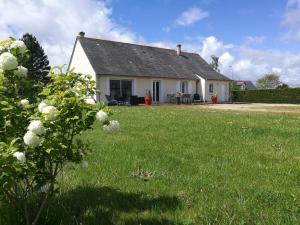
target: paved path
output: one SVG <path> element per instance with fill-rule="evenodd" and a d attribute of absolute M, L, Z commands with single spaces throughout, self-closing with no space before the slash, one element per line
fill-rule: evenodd
<path fill-rule="evenodd" d="M 209 104 L 205 105 L 196 105 L 193 107 L 197 107 L 218 110 L 230 110 L 234 111 L 255 112 L 265 112 L 286 113 L 299 113 L 300 115 L 300 105 L 294 104 L 274 104 L 254 103 L 249 103 L 245 104 L 219 104 L 213 105 Z"/>

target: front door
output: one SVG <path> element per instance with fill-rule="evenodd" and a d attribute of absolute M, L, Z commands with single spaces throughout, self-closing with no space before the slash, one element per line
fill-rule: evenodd
<path fill-rule="evenodd" d="M 153 95 L 153 102 L 155 103 L 159 103 L 160 101 L 160 81 L 153 81 L 153 87 L 152 91 Z"/>

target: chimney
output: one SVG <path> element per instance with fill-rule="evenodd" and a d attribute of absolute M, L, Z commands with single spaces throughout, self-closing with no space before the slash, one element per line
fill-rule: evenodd
<path fill-rule="evenodd" d="M 81 31 L 82 32 L 79 32 L 78 36 L 82 38 L 85 36 L 85 32 Z"/>
<path fill-rule="evenodd" d="M 179 44 L 175 47 L 177 47 L 177 55 L 179 55 L 180 57 L 181 53 L 181 44 Z"/>

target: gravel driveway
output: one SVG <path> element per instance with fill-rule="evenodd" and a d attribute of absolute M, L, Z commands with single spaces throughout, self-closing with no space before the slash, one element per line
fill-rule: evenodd
<path fill-rule="evenodd" d="M 201 107 L 209 109 L 218 110 L 230 110 L 234 111 L 255 112 L 265 112 L 286 113 L 299 113 L 300 115 L 300 103 L 299 105 L 295 104 L 274 104 L 254 103 L 248 103 L 244 104 L 219 104 L 213 105 L 209 104 L 205 105 L 195 105 L 195 107 Z"/>

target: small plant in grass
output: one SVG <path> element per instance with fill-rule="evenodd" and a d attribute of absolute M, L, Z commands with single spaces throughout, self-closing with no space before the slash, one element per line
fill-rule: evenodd
<path fill-rule="evenodd" d="M 119 123 L 115 121 L 109 121 L 109 109 L 102 104 L 92 105 L 86 102 L 87 97 L 96 95 L 95 82 L 88 76 L 76 74 L 72 71 L 63 74 L 62 68 L 55 68 L 51 70 L 49 75 L 52 82 L 38 94 L 42 100 L 38 105 L 33 105 L 26 98 L 26 90 L 22 87 L 27 81 L 27 69 L 21 65 L 27 53 L 25 44 L 21 41 L 11 40 L 0 43 L 0 145 L 0 195 L 15 211 L 20 224 L 37 224 L 42 211 L 47 207 L 47 203 L 58 187 L 57 182 L 58 177 L 68 163 L 80 164 L 85 168 L 88 164 L 84 159 L 89 150 L 89 145 L 78 137 L 81 133 L 91 128 L 96 119 L 103 124 L 103 130 L 112 133 L 119 130 Z"/>
<path fill-rule="evenodd" d="M 151 171 L 145 170 L 140 167 L 139 166 L 138 170 L 132 173 L 132 176 L 140 178 L 145 181 L 147 181 L 151 178 L 155 176 L 156 172 L 155 171 Z"/>

